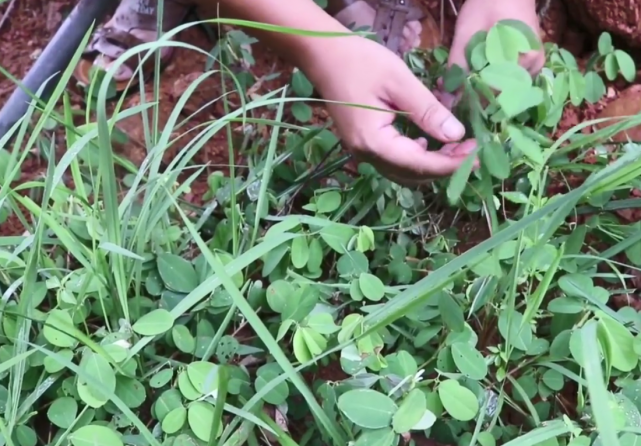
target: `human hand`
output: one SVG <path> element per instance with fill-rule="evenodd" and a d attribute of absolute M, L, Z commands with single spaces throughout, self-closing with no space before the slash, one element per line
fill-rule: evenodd
<path fill-rule="evenodd" d="M 539 19 L 536 10 L 536 0 L 467 0 L 459 11 L 455 29 L 455 34 L 449 56 L 448 65 L 458 65 L 466 70 L 469 68 L 466 60 L 465 49 L 472 37 L 479 31 L 487 31 L 501 20 L 512 19 L 521 21 L 528 25 L 539 37 L 540 31 Z M 545 54 L 542 46 L 539 50 L 520 55 L 519 64 L 533 75 L 537 75 L 545 63 Z M 439 98 L 448 108 L 452 108 L 457 96 L 445 93 L 439 93 Z"/>
<path fill-rule="evenodd" d="M 352 151 L 359 160 L 372 164 L 381 174 L 398 183 L 408 185 L 420 184 L 436 177 L 447 176 L 455 172 L 466 158 L 475 149 L 476 143 L 473 139 L 460 142 L 465 133 L 464 127 L 411 72 L 402 59 L 378 43 L 359 37 L 338 38 L 323 54 L 322 58 L 315 58 L 303 68 L 324 99 L 408 113 L 411 120 L 430 136 L 446 143 L 439 151 L 427 151 L 427 140 L 421 138 L 414 140 L 401 135 L 392 125 L 395 117 L 394 113 L 332 103 L 327 103 L 327 108 L 345 145 Z"/>

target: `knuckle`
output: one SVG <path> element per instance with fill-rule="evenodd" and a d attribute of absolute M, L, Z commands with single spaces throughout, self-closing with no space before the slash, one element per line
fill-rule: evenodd
<path fill-rule="evenodd" d="M 426 105 L 423 114 L 419 117 L 421 121 L 425 124 L 432 124 L 439 125 L 447 118 L 447 114 L 444 108 L 441 104 L 436 101 L 432 101 Z"/>

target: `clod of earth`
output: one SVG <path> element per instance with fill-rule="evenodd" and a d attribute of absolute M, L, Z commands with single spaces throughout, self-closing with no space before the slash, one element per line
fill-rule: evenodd
<path fill-rule="evenodd" d="M 542 37 L 545 42 L 551 42 L 561 44 L 564 40 L 567 27 L 567 12 L 565 4 L 560 0 L 549 0 L 540 2 L 539 7 L 539 15 L 541 22 L 541 27 Z"/>
<path fill-rule="evenodd" d="M 573 11 L 572 19 L 580 24 L 593 34 L 597 34 L 603 31 L 607 31 L 625 40 L 628 45 L 635 48 L 641 48 L 641 19 L 640 15 L 641 7 L 641 0 L 566 0 L 569 10 Z"/>
<path fill-rule="evenodd" d="M 641 85 L 633 85 L 620 93 L 618 97 L 607 105 L 597 117 L 597 119 L 608 118 L 625 117 L 635 115 L 641 112 Z M 617 142 L 636 141 L 641 141 L 641 125 L 617 133 L 612 139 Z M 598 128 L 603 128 L 613 124 L 615 121 L 608 121 L 597 125 Z"/>

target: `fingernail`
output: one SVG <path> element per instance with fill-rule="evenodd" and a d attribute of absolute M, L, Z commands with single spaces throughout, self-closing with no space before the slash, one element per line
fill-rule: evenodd
<path fill-rule="evenodd" d="M 451 116 L 443 123 L 441 127 L 445 137 L 451 140 L 458 140 L 462 138 L 465 133 L 465 129 L 463 125 L 455 118 Z"/>

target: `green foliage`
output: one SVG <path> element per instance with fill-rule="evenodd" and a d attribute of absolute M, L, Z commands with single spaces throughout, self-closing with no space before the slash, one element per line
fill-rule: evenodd
<path fill-rule="evenodd" d="M 193 144 L 185 145 L 163 170 L 155 148 L 141 168 L 128 170 L 125 193 L 119 195 L 105 104 L 109 85 L 96 86 L 96 118 L 77 131 L 65 89 L 67 71 L 52 104 L 61 96 L 66 106 L 60 114 L 45 105 L 28 138 L 26 120 L 12 145 L 0 149 L 0 208 L 28 227 L 24 234 L 0 237 L 0 438 L 9 446 L 68 443 L 74 446 L 285 444 L 383 446 L 432 439 L 442 444 L 530 446 L 637 445 L 641 420 L 641 319 L 634 303 L 612 306 L 613 296 L 629 295 L 641 258 L 641 226 L 623 221 L 615 211 L 640 205 L 628 196 L 638 185 L 641 151 L 634 143 L 593 165 L 582 162 L 587 152 L 613 135 L 621 125 L 584 135 L 578 125 L 556 141 L 549 138 L 567 104 L 598 100 L 603 94 L 602 72 L 630 77 L 630 61 L 604 36 L 586 74 L 563 49 L 547 45 L 548 65 L 535 80 L 517 64 L 518 56 L 540 45 L 520 22 L 507 21 L 473 38 L 467 52 L 472 70 L 448 69 L 444 86 L 452 91 L 462 88 L 467 121 L 480 143 L 481 171 L 461 169 L 448 184 L 414 190 L 391 183 L 363 164 L 353 176 L 341 170 L 346 158 L 333 152 L 338 138 L 324 127 L 301 127 L 306 108 L 291 112 L 298 125 L 282 121 L 286 104 L 275 95 L 247 96 L 247 106 L 207 125 Z M 207 140 L 245 114 L 243 146 L 230 148 L 229 166 L 214 173 L 189 162 Z M 18 186 L 13 181 L 36 144 L 49 155 L 55 148 L 43 128 L 58 119 L 67 147 L 66 156 L 50 163 L 44 176 Z M 234 32 L 211 52 L 230 64 L 244 59 L 248 37 Z M 165 149 L 179 125 L 177 111 L 163 129 L 156 127 L 158 148 Z M 314 94 L 308 80 L 295 70 L 289 87 L 300 100 Z M 444 75 L 447 53 L 439 48 L 428 56 L 439 63 L 422 71 L 425 78 Z M 547 188 L 567 175 L 584 176 L 582 185 L 551 195 Z M 208 189 L 200 206 L 188 200 L 195 181 Z M 442 191 L 465 209 L 451 209 L 442 199 Z M 420 69 L 421 58 L 416 53 L 407 56 L 414 70 Z M 61 182 L 66 172 L 75 181 L 73 191 Z M 277 118 L 267 121 L 262 114 L 267 106 Z M 641 118 L 629 118 L 627 127 L 640 124 Z"/>
<path fill-rule="evenodd" d="M 447 187 L 447 195 L 451 204 L 462 203 L 470 210 L 479 209 L 478 198 L 493 209 L 498 198 L 493 191 L 497 183 L 523 174 L 522 165 L 537 172 L 546 166 L 552 154 L 549 149 L 552 143 L 546 135 L 559 125 L 563 111 L 568 103 L 577 107 L 585 102 L 596 103 L 605 95 L 607 89 L 600 73 L 605 72 L 607 78 L 612 81 L 620 74 L 630 83 L 637 76 L 634 60 L 626 53 L 613 47 L 610 35 L 604 32 L 599 40 L 599 52 L 588 62 L 588 71 L 582 72 L 574 56 L 569 51 L 552 44 L 545 45 L 547 65 L 534 80 L 528 71 L 519 65 L 519 58 L 526 53 L 543 49 L 533 32 L 523 23 L 511 19 L 499 23 L 487 32 L 480 32 L 472 38 L 465 50 L 470 71 L 467 75 L 459 66 L 452 66 L 444 73 L 444 88 L 450 92 L 459 91 L 462 96 L 458 108 L 459 117 L 467 122 L 480 146 L 476 154 L 482 161 L 481 170 L 472 172 L 471 160 L 451 178 Z"/>

